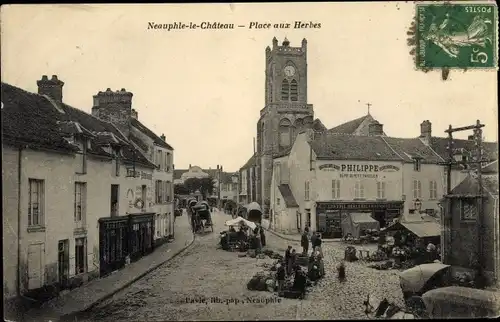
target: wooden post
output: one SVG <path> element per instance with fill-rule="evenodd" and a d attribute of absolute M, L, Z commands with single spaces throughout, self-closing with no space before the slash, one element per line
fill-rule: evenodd
<path fill-rule="evenodd" d="M 482 166 L 481 162 L 482 158 L 482 132 L 481 125 L 479 120 L 477 120 L 476 127 L 474 130 L 475 137 L 476 153 L 477 168 L 478 192 L 479 197 L 477 200 L 477 233 L 478 243 L 477 256 L 478 272 L 477 283 L 480 288 L 484 287 L 484 262 L 483 232 L 483 218 L 484 220 L 483 211 L 483 199 L 482 170 Z"/>

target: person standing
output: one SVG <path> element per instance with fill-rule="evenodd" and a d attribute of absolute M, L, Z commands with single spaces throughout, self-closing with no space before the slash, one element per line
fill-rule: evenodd
<path fill-rule="evenodd" d="M 282 293 L 284 290 L 285 281 L 286 277 L 286 271 L 284 266 L 279 264 L 278 265 L 277 275 L 278 287 L 278 294 L 282 294 Z"/>
<path fill-rule="evenodd" d="M 292 246 L 288 246 L 286 251 L 285 252 L 285 258 L 286 271 L 287 275 L 290 275 L 291 273 L 290 265 L 291 257 Z"/>
<path fill-rule="evenodd" d="M 308 255 L 309 244 L 308 229 L 307 227 L 306 227 L 302 235 L 301 240 L 301 245 L 303 249 L 303 255 L 306 256 Z"/>
<path fill-rule="evenodd" d="M 323 258 L 322 247 L 322 243 L 321 236 L 319 232 L 316 232 L 315 238 L 314 240 L 313 249 L 319 251 L 319 252 Z"/>

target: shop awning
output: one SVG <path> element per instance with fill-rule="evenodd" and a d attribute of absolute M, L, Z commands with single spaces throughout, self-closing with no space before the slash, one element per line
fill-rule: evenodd
<path fill-rule="evenodd" d="M 415 235 L 420 238 L 436 237 L 440 237 L 441 233 L 441 227 L 439 223 L 430 221 L 423 221 L 421 222 L 402 222 L 396 223 L 388 227 L 386 231 L 393 231 L 398 230 L 405 229 L 411 232 Z"/>

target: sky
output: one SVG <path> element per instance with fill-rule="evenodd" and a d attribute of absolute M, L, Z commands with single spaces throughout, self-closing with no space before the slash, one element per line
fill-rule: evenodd
<path fill-rule="evenodd" d="M 448 81 L 443 81 L 439 71 L 424 73 L 415 69 L 405 35 L 415 13 L 414 2 L 338 3 L 174 4 L 112 5 L 10 5 L 1 7 L 1 81 L 33 92 L 37 91 L 36 81 L 43 75 L 56 75 L 64 81 L 63 102 L 90 113 L 93 95 L 108 88 L 115 90 L 123 88 L 133 93 L 133 108 L 138 111 L 139 120 L 159 135 L 165 134 L 167 142 L 174 147 L 174 161 L 176 169 L 187 168 L 189 164 L 208 168 L 223 165 L 225 171 L 236 171 L 251 157 L 259 112 L 264 106 L 265 48 L 272 45 L 272 38 L 276 36 L 280 44 L 287 36 L 292 46 L 299 46 L 304 37 L 308 42 L 308 103 L 314 105 L 315 116 L 329 128 L 367 114 L 367 103 L 371 103 L 370 114 L 383 124 L 386 135 L 397 137 L 417 137 L 420 133 L 420 124 L 424 119 L 431 122 L 434 136 L 444 136 L 449 123 L 456 127 L 474 124 L 478 118 L 485 124 L 484 134 L 487 141 L 497 141 L 497 71 L 451 71 Z M 272 23 L 299 21 L 321 23 L 321 28 L 294 29 L 172 30 L 147 29 L 148 23 L 201 22 L 217 22 L 248 26 L 251 22 Z M 459 133 L 456 137 L 464 138 L 471 133 Z"/>

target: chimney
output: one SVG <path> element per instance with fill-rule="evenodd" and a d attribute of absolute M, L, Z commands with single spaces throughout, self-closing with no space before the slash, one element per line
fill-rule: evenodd
<path fill-rule="evenodd" d="M 63 95 L 62 90 L 64 83 L 58 79 L 57 75 L 53 75 L 51 79 L 48 79 L 47 75 L 43 75 L 41 79 L 37 81 L 38 89 L 38 94 L 43 95 L 47 95 L 52 99 L 58 102 L 62 102 Z"/>
<path fill-rule="evenodd" d="M 373 121 L 373 122 L 369 124 L 369 135 L 372 136 L 379 136 L 383 135 L 383 124 L 381 124 L 377 121 Z"/>
<path fill-rule="evenodd" d="M 163 134 L 159 137 L 164 141 L 166 141 L 166 138 L 164 134 L 162 133 Z M 133 109 L 132 111 L 134 111 Z"/>
<path fill-rule="evenodd" d="M 420 128 L 421 126 L 421 132 L 420 137 L 425 144 L 429 146 L 430 142 L 432 135 L 432 130 L 431 132 L 432 127 L 431 123 L 429 120 L 425 120 L 421 123 Z"/>
<path fill-rule="evenodd" d="M 138 118 L 138 112 L 134 109 L 132 109 L 131 112 L 131 118 L 133 118 L 137 120 Z"/>
<path fill-rule="evenodd" d="M 189 164 L 189 169 L 191 169 L 191 164 Z"/>

